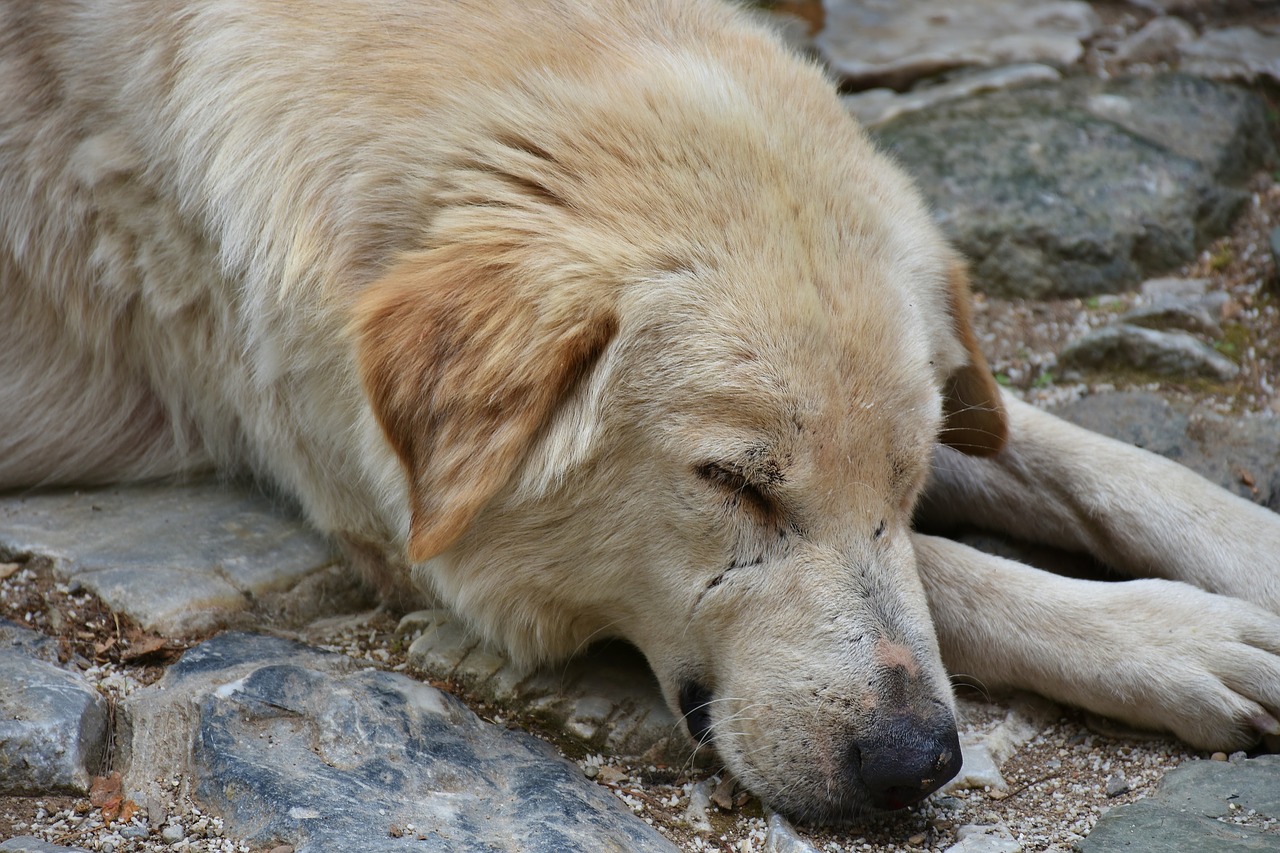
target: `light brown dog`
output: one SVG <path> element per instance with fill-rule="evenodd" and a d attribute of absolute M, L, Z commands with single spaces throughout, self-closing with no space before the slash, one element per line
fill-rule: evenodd
<path fill-rule="evenodd" d="M 285 491 L 387 583 L 411 585 L 446 602 L 492 640 L 528 662 L 565 656 L 595 636 L 620 635 L 640 647 L 695 738 L 713 741 L 731 771 L 777 809 L 821 820 L 917 801 L 954 774 L 960 759 L 944 663 L 991 686 L 1023 686 L 1212 748 L 1236 748 L 1280 727 L 1280 519 L 1164 461 L 1073 428 L 999 394 L 970 332 L 964 274 L 907 179 L 870 146 L 815 67 L 792 56 L 739 12 L 702 0 L 543 0 L 512 3 L 423 0 L 115 0 L 74 4 L 0 1 L 0 487 L 111 481 L 216 467 L 251 472 Z M 1148 580 L 1114 586 L 1061 579 L 911 531 L 912 512 L 928 482 L 933 511 L 1085 551 Z"/>

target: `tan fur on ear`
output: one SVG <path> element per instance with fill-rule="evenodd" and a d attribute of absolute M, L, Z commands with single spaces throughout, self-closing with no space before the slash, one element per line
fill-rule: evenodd
<path fill-rule="evenodd" d="M 360 375 L 377 419 L 408 474 L 411 512 L 408 558 L 419 563 L 447 549 L 467 528 L 477 513 L 510 479 L 563 395 L 603 350 L 616 331 L 616 319 L 607 304 L 591 304 L 588 288 L 566 286 L 535 289 L 504 265 L 479 263 L 465 251 L 445 248 L 411 254 L 359 297 L 354 321 Z"/>
<path fill-rule="evenodd" d="M 967 273 L 963 263 L 956 261 L 951 268 L 948 284 L 948 309 L 953 321 L 953 330 L 969 357 L 966 364 L 951 373 L 944 385 L 944 425 L 941 439 L 944 444 L 969 455 L 988 456 L 998 453 L 1006 443 L 1008 435 L 1008 423 L 999 388 L 979 347 L 971 322 L 970 291 Z"/>

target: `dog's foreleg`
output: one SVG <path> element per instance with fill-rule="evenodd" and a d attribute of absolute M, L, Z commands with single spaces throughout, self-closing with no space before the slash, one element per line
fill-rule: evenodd
<path fill-rule="evenodd" d="M 1280 618 L 1258 607 L 1177 582 L 1146 580 L 1113 583 L 1066 578 L 984 553 L 949 540 L 916 534 L 913 543 L 947 669 L 955 676 L 968 677 L 984 687 L 1027 689 L 1143 728 L 1170 731 L 1189 744 L 1206 749 L 1238 749 L 1256 742 L 1260 734 L 1280 735 Z"/>
<path fill-rule="evenodd" d="M 994 457 L 977 459 L 940 446 L 935 456 L 931 481 L 921 506 L 921 519 L 928 525 L 935 522 L 971 524 L 1061 548 L 1088 552 L 1125 575 L 1181 580 L 1213 592 L 1244 599 L 1280 613 L 1280 516 L 1218 487 L 1188 469 L 1156 455 L 1070 424 L 1005 394 L 1011 433 L 1006 447 Z"/>

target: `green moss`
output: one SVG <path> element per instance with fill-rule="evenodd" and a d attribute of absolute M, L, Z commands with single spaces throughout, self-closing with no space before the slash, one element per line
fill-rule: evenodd
<path fill-rule="evenodd" d="M 1253 334 L 1248 328 L 1238 323 L 1225 323 L 1223 327 L 1223 336 L 1212 344 L 1216 350 L 1234 361 L 1238 362 L 1242 356 L 1254 343 Z"/>

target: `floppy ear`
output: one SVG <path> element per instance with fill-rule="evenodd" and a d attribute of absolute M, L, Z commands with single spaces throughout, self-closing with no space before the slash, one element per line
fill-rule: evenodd
<path fill-rule="evenodd" d="M 954 261 L 949 274 L 947 300 L 954 333 L 968 356 L 967 362 L 952 372 L 944 383 L 944 425 L 941 440 L 945 444 L 969 455 L 988 456 L 998 453 L 1006 443 L 1008 435 L 1008 423 L 999 388 L 980 349 L 971 324 L 970 289 L 964 263 Z"/>
<path fill-rule="evenodd" d="M 411 254 L 361 294 L 355 309 L 354 329 L 360 375 L 374 414 L 408 474 L 411 520 L 408 557 L 418 563 L 445 550 L 460 537 L 486 503 L 511 479 L 540 430 L 570 387 L 592 364 L 616 332 L 616 319 L 606 299 L 579 283 L 538 287 L 506 265 L 478 263 L 473 252 L 448 247 Z"/>

